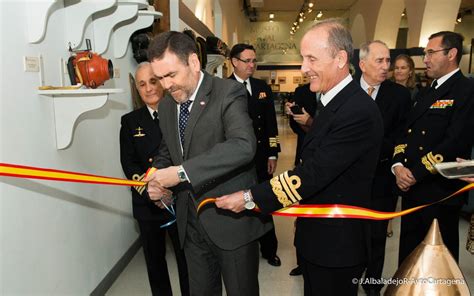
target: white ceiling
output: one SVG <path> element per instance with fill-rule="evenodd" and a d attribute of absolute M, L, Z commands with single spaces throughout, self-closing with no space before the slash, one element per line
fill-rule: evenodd
<path fill-rule="evenodd" d="M 316 12 L 322 10 L 326 17 L 343 17 L 347 13 L 351 6 L 355 4 L 358 0 L 243 0 L 250 6 L 251 1 L 263 2 L 263 7 L 249 7 L 250 10 L 256 9 L 257 15 L 257 21 L 268 21 L 268 14 L 271 12 L 275 14 L 275 21 L 294 21 L 304 2 L 314 2 L 313 12 L 307 17 L 315 17 Z M 461 0 L 461 9 L 474 8 L 474 0 Z"/>

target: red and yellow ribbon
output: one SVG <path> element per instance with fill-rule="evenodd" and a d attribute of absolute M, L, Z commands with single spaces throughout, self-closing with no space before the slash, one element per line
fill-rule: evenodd
<path fill-rule="evenodd" d="M 276 212 L 270 213 L 275 216 L 297 217 L 310 218 L 353 218 L 375 220 L 384 220 L 398 217 L 409 214 L 434 204 L 439 203 L 464 192 L 474 189 L 474 184 L 469 184 L 452 194 L 438 201 L 397 212 L 383 212 L 360 207 L 347 205 L 335 204 L 326 204 L 316 205 L 312 204 L 302 205 L 295 205 L 275 211 Z M 198 205 L 198 212 L 206 205 L 216 202 L 216 198 L 207 198 Z"/>
<path fill-rule="evenodd" d="M 74 182 L 100 184 L 128 186 L 142 186 L 146 184 L 146 182 L 100 176 L 59 170 L 16 165 L 3 163 L 0 163 L 0 176 L 6 176 L 20 178 L 28 178 L 50 180 L 59 181 Z"/>
<path fill-rule="evenodd" d="M 403 216 L 434 204 L 439 203 L 464 192 L 474 189 L 474 184 L 469 184 L 450 195 L 438 201 L 397 212 L 382 212 L 355 206 L 335 204 L 315 205 L 295 205 L 273 212 L 272 215 L 279 216 L 317 218 L 354 218 L 376 220 L 383 220 Z M 129 186 L 141 186 L 146 185 L 146 182 L 87 174 L 50 169 L 0 163 L 0 176 L 4 176 L 20 178 L 28 178 L 48 180 L 68 182 L 76 182 L 98 184 Z M 206 205 L 216 202 L 216 198 L 207 198 L 200 203 L 198 207 L 198 212 Z M 152 168 L 148 170 L 146 175 L 153 173 L 156 169 Z"/>

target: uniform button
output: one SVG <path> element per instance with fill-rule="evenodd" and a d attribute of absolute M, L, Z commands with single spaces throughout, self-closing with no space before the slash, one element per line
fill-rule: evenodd
<path fill-rule="evenodd" d="M 149 158 L 148 162 L 149 161 L 151 164 L 153 162 L 153 158 Z"/>
<path fill-rule="evenodd" d="M 422 151 L 423 149 L 422 145 L 421 147 L 420 145 L 419 150 Z"/>
<path fill-rule="evenodd" d="M 258 119 L 262 118 L 260 117 L 262 116 L 258 115 Z"/>
<path fill-rule="evenodd" d="M 410 129 L 408 129 L 408 133 L 411 133 L 413 131 Z"/>
<path fill-rule="evenodd" d="M 426 132 L 424 130 L 421 132 L 423 136 L 424 134 L 425 136 Z"/>
<path fill-rule="evenodd" d="M 260 131 L 261 129 L 259 126 L 258 130 Z"/>
<path fill-rule="evenodd" d="M 405 164 L 407 161 L 406 157 L 404 160 Z"/>
<path fill-rule="evenodd" d="M 260 144 L 261 142 L 259 139 L 258 143 Z"/>

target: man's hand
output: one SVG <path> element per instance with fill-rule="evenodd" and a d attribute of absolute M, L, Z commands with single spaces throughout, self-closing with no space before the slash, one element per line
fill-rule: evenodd
<path fill-rule="evenodd" d="M 465 178 L 461 178 L 459 179 L 465 181 L 469 183 L 474 183 L 474 177 L 463 177 Z M 456 158 L 457 162 L 462 162 L 467 160 L 460 158 Z"/>
<path fill-rule="evenodd" d="M 164 197 L 171 196 L 172 192 L 164 187 L 159 181 L 157 174 L 160 171 L 158 170 L 152 174 L 146 177 L 143 181 L 148 182 L 147 185 L 147 191 L 149 196 L 151 200 L 155 201 L 159 201 Z"/>
<path fill-rule="evenodd" d="M 143 181 L 149 181 L 156 180 L 159 184 L 159 185 L 163 187 L 168 188 L 175 186 L 180 183 L 180 181 L 177 173 L 178 171 L 178 166 L 171 166 L 163 169 L 159 169 L 153 173 L 152 177 L 154 178 L 152 179 L 147 178 Z"/>
<path fill-rule="evenodd" d="M 394 171 L 396 179 L 396 183 L 400 190 L 404 191 L 404 192 L 408 191 L 410 187 L 416 183 L 416 180 L 413 175 L 411 171 L 407 168 L 401 165 L 400 166 L 396 166 L 394 167 Z"/>
<path fill-rule="evenodd" d="M 295 105 L 295 102 L 286 102 L 285 105 L 285 112 L 288 116 L 289 115 L 293 116 L 293 114 L 290 108 Z"/>
<path fill-rule="evenodd" d="M 216 203 L 215 203 L 218 208 L 229 210 L 235 212 L 235 213 L 239 213 L 245 210 L 245 203 L 243 193 L 243 191 L 239 191 L 234 193 L 227 195 L 222 196 L 216 199 Z"/>
<path fill-rule="evenodd" d="M 165 205 L 168 207 L 172 205 L 174 200 L 173 196 L 171 195 L 166 195 L 168 196 L 164 196 L 158 201 L 157 201 L 153 203 L 161 209 L 165 209 L 166 208 Z"/>
<path fill-rule="evenodd" d="M 267 172 L 270 176 L 271 175 L 275 172 L 277 165 L 277 160 L 275 159 L 268 159 L 267 166 Z"/>
<path fill-rule="evenodd" d="M 293 119 L 301 126 L 310 126 L 312 122 L 312 117 L 306 111 L 303 106 L 302 110 L 303 114 L 293 114 L 292 112 Z"/>

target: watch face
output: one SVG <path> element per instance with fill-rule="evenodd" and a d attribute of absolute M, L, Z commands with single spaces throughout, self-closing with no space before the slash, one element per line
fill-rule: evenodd
<path fill-rule="evenodd" d="M 252 201 L 247 202 L 245 203 L 245 207 L 247 210 L 251 210 L 255 208 L 255 203 Z"/>

